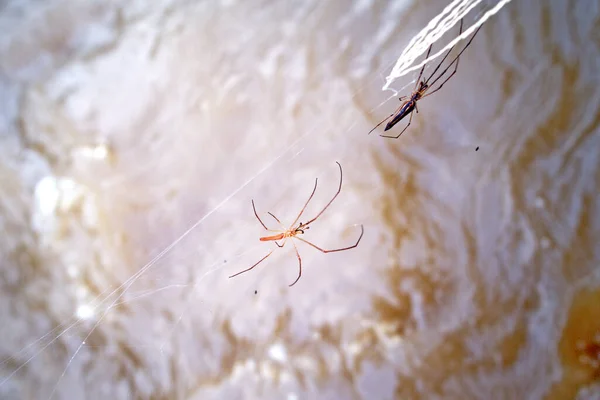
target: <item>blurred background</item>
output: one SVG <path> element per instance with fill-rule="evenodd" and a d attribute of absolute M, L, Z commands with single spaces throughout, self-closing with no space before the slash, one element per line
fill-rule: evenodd
<path fill-rule="evenodd" d="M 461 60 L 456 76 L 435 95 L 421 101 L 409 129 L 396 141 L 366 132 L 399 106 L 398 97 L 412 91 L 417 73 L 411 73 L 394 82 L 396 93 L 381 90 L 388 72 L 412 37 L 449 4 L 445 1 L 139 1 L 0 1 L 0 399 L 600 399 L 600 132 L 600 2 L 580 0 L 513 0 L 485 24 Z M 228 279 L 277 247 L 257 239 L 266 233 L 253 214 L 251 199 L 268 227 L 279 228 L 270 211 L 287 226 L 294 220 L 318 179 L 318 188 L 304 219 L 314 217 L 336 192 L 340 177 L 336 161 L 343 165 L 342 193 L 303 237 L 326 249 L 354 244 L 364 224 L 365 235 L 356 249 L 326 255 L 298 241 L 303 270 L 297 285 L 298 262 L 291 242 L 250 272 Z M 465 29 L 496 3 L 488 0 L 465 17 Z M 433 50 L 457 36 L 456 25 Z"/>

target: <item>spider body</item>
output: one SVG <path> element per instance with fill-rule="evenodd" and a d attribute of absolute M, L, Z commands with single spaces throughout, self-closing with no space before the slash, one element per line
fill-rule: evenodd
<path fill-rule="evenodd" d="M 417 101 L 422 97 L 422 93 L 426 90 L 427 86 L 425 83 L 421 82 L 421 89 L 412 94 L 410 99 L 405 101 L 401 106 L 398 111 L 398 112 L 393 115 L 392 120 L 387 123 L 385 127 L 384 132 L 390 129 L 408 115 L 411 115 L 415 109 L 418 113 L 417 105 Z M 404 97 L 400 98 L 401 102 Z"/>
<path fill-rule="evenodd" d="M 285 232 L 287 233 L 282 233 L 275 235 L 270 236 L 262 237 L 259 238 L 260 241 L 275 241 L 290 237 L 292 236 L 292 234 Z"/>
<path fill-rule="evenodd" d="M 398 110 L 393 116 L 391 121 L 387 123 L 384 132 L 390 129 L 399 122 L 407 116 L 410 115 L 412 116 L 412 112 L 416 111 L 418 114 L 417 101 L 421 99 L 429 88 L 429 86 L 425 81 L 420 81 L 419 85 L 419 89 L 413 92 L 410 99 L 405 101 Z M 405 98 L 405 96 L 398 99 L 401 101 Z"/>
<path fill-rule="evenodd" d="M 390 115 L 375 126 L 369 133 L 369 134 L 386 121 L 391 118 L 391 119 L 386 125 L 384 131 L 388 131 L 390 129 L 407 116 L 410 115 L 409 122 L 401 132 L 397 136 L 387 135 L 379 135 L 386 138 L 398 139 L 402 134 L 411 124 L 414 110 L 418 113 L 417 102 L 421 99 L 431 95 L 438 91 L 456 74 L 460 57 L 470 44 L 480 28 L 479 27 L 459 54 L 450 62 L 448 66 L 444 69 L 436 77 L 436 74 L 452 50 L 452 48 L 447 52 L 429 77 L 423 80 L 423 73 L 427 64 L 424 64 L 420 71 L 415 87 L 408 100 L 404 100 L 406 96 L 401 97 L 399 100 L 404 102 Z M 435 89 L 430 92 L 430 90 L 441 78 L 445 78 Z M 463 21 L 461 19 L 459 35 L 462 34 Z M 425 58 L 428 58 L 432 48 L 431 44 Z M 447 77 L 446 74 L 453 65 L 453 70 Z"/>
<path fill-rule="evenodd" d="M 269 212 L 268 214 L 277 221 L 283 229 L 279 231 L 275 231 L 268 228 L 258 215 L 253 199 L 252 202 L 253 210 L 256 217 L 265 230 L 278 233 L 273 235 L 260 237 L 259 240 L 265 242 L 270 241 L 274 241 L 279 248 L 283 248 L 289 239 L 297 239 L 324 253 L 338 252 L 348 250 L 357 247 L 364 233 L 364 228 L 361 224 L 361 233 L 355 244 L 347 247 L 329 250 L 324 249 L 298 236 L 304 234 L 306 230 L 310 229 L 309 225 L 316 221 L 324 212 L 340 193 L 343 178 L 342 167 L 337 161 L 340 171 L 340 181 L 338 189 L 336 193 L 323 209 L 313 218 L 306 223 L 298 222 L 303 213 L 314 195 L 317 187 L 318 179 L 315 180 L 315 184 L 311 194 L 298 215 L 288 229 L 285 229 L 278 218 L 273 214 Z M 300 278 L 302 273 L 302 261 L 296 244 L 292 241 L 299 263 L 299 274 L 295 281 L 288 286 L 292 287 Z M 229 277 L 231 278 L 251 270 L 272 254 L 277 249 L 273 249 L 265 256 L 252 266 Z M 282 244 L 277 243 L 279 240 L 283 240 Z"/>

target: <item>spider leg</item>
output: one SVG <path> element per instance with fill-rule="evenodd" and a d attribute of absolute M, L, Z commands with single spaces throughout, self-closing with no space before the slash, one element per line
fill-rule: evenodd
<path fill-rule="evenodd" d="M 229 276 L 229 278 L 232 278 L 241 274 L 247 272 L 251 270 L 267 258 L 276 250 L 274 249 L 273 249 L 265 256 L 256 263 L 249 268 L 248 268 L 233 275 Z"/>
<path fill-rule="evenodd" d="M 306 226 L 310 224 L 320 217 L 323 213 L 331 204 L 339 194 L 341 190 L 342 185 L 343 175 L 342 168 L 340 163 L 336 161 L 339 167 L 340 171 L 340 181 L 339 186 L 337 191 L 333 197 L 327 204 L 315 217 L 304 224 L 304 226 Z"/>
<path fill-rule="evenodd" d="M 284 246 L 286 242 L 286 240 L 284 240 L 283 244 L 280 245 L 277 241 L 274 241 L 277 246 L 281 248 L 284 247 Z"/>
<path fill-rule="evenodd" d="M 293 283 L 288 286 L 291 287 L 297 283 L 297 282 L 300 278 L 302 274 L 302 261 L 300 256 L 296 245 L 292 242 L 294 246 L 295 250 L 299 263 L 299 273 L 296 279 Z"/>
<path fill-rule="evenodd" d="M 294 221 L 290 226 L 290 229 L 295 226 L 301 216 L 305 210 L 310 201 L 313 197 L 316 191 L 318 180 L 318 178 L 315 179 L 315 184 L 313 190 L 311 194 L 306 202 L 298 215 Z"/>
<path fill-rule="evenodd" d="M 423 98 L 427 97 L 435 93 L 441 89 L 444 85 L 447 82 L 456 74 L 458 66 L 459 60 L 460 59 L 456 59 L 455 62 L 455 67 L 452 73 L 441 83 L 439 87 L 432 91 L 433 92 L 428 93 L 421 98 Z"/>
<path fill-rule="evenodd" d="M 453 71 L 448 78 L 446 78 L 438 88 L 427 94 L 422 97 L 426 97 L 440 90 L 443 86 L 457 71 L 458 64 L 460 55 L 464 49 L 459 53 L 459 54 L 438 77 L 434 79 L 434 80 L 428 88 L 428 90 L 440 79 L 442 78 L 451 66 L 455 63 L 455 67 Z M 459 31 L 459 36 L 462 34 L 463 20 L 461 20 Z M 444 57 L 442 63 L 449 54 L 452 49 L 451 47 Z M 441 64 L 438 65 L 438 69 Z M 465 48 L 469 45 L 467 44 Z"/>
<path fill-rule="evenodd" d="M 280 220 L 273 214 L 270 212 L 267 213 L 272 216 L 277 222 L 281 224 Z"/>
<path fill-rule="evenodd" d="M 411 124 L 414 111 L 410 113 L 410 116 L 409 121 L 405 128 L 396 136 L 386 135 L 381 134 L 380 136 L 385 138 L 398 139 L 403 133 L 410 125 Z"/>
<path fill-rule="evenodd" d="M 443 84 L 447 82 L 451 76 L 453 76 L 456 72 L 459 58 L 462 54 L 469 46 L 481 28 L 481 25 L 475 32 L 465 46 L 440 75 L 429 85 L 430 87 L 434 85 L 446 72 L 456 61 L 454 72 L 450 76 L 450 77 L 445 80 L 440 87 L 435 90 L 434 92 L 440 89 Z M 462 33 L 462 21 L 461 19 L 460 33 Z M 428 94 L 432 94 L 433 92 Z"/>
<path fill-rule="evenodd" d="M 421 80 L 425 68 L 427 64 L 426 62 L 421 69 L 418 77 L 416 81 L 415 86 L 413 90 L 413 92 L 417 90 L 418 85 Z M 429 56 L 432 49 L 433 42 L 429 47 L 429 48 L 425 57 L 426 60 Z"/>
<path fill-rule="evenodd" d="M 438 64 L 430 76 L 425 81 L 425 83 L 429 86 L 433 85 L 446 71 L 448 68 L 441 73 L 430 85 L 429 82 L 430 81 L 441 66 L 452 50 L 453 50 L 454 46 L 453 45 L 446 53 L 442 59 Z M 462 32 L 463 21 L 461 18 L 459 32 L 459 37 Z"/>
<path fill-rule="evenodd" d="M 351 249 L 357 247 L 362 238 L 364 233 L 364 228 L 362 224 L 361 226 L 361 233 L 358 239 L 354 245 L 342 248 L 329 250 L 323 249 L 320 247 L 308 241 L 297 236 L 295 237 L 299 240 L 303 242 L 324 253 L 327 253 L 343 251 Z"/>
<path fill-rule="evenodd" d="M 285 230 L 285 229 L 282 224 L 280 220 L 273 214 L 270 212 L 267 213 L 274 218 L 279 224 L 282 229 Z"/>
<path fill-rule="evenodd" d="M 254 213 L 256 217 L 264 228 L 269 231 L 270 229 L 266 227 L 266 226 L 263 222 L 258 215 L 258 214 L 255 207 L 254 200 L 252 200 L 252 204 L 254 212 Z"/>

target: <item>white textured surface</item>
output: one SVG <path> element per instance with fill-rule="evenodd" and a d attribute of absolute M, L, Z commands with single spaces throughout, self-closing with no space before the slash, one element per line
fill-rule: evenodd
<path fill-rule="evenodd" d="M 43 3 L 11 2 L 0 13 L 0 127 L 0 257 L 0 397 L 4 399 L 251 398 L 330 399 L 367 398 L 542 398 L 563 375 L 557 348 L 573 293 L 583 284 L 598 285 L 600 249 L 589 237 L 598 237 L 598 108 L 598 39 L 592 28 L 598 9 L 580 10 L 574 2 L 513 2 L 488 23 L 462 59 L 457 77 L 435 96 L 422 101 L 410 129 L 396 142 L 365 133 L 399 104 L 379 90 L 390 67 L 412 36 L 444 6 L 403 2 L 258 2 L 86 2 L 58 0 Z M 262 216 L 271 211 L 285 224 L 292 222 L 318 176 L 320 185 L 306 216 L 314 215 L 335 192 L 338 160 L 345 167 L 342 194 L 305 237 L 329 249 L 353 241 L 362 222 L 366 234 L 357 250 L 326 255 L 300 243 L 304 275 L 295 287 L 287 288 L 298 272 L 297 258 L 289 244 L 251 272 L 230 280 L 226 277 L 253 264 L 274 246 L 257 240 L 265 232 L 252 214 L 251 198 Z M 407 79 L 394 82 L 397 90 L 415 85 Z M 582 396 L 596 397 L 593 385 Z"/>

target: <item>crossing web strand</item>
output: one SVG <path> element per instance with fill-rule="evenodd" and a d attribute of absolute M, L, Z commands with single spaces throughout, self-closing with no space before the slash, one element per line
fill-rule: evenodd
<path fill-rule="evenodd" d="M 397 79 L 411 72 L 419 69 L 428 62 L 437 58 L 451 48 L 460 41 L 470 36 L 479 27 L 512 0 L 501 0 L 490 9 L 483 13 L 479 19 L 459 36 L 450 41 L 445 47 L 441 48 L 435 53 L 422 61 L 418 65 L 413 65 L 416 59 L 427 50 L 430 45 L 438 41 L 441 37 L 474 8 L 480 4 L 483 0 L 455 0 L 438 15 L 429 22 L 409 43 L 401 54 L 389 75 L 386 78 L 386 83 L 381 90 L 386 90 L 390 89 L 390 85 Z"/>

